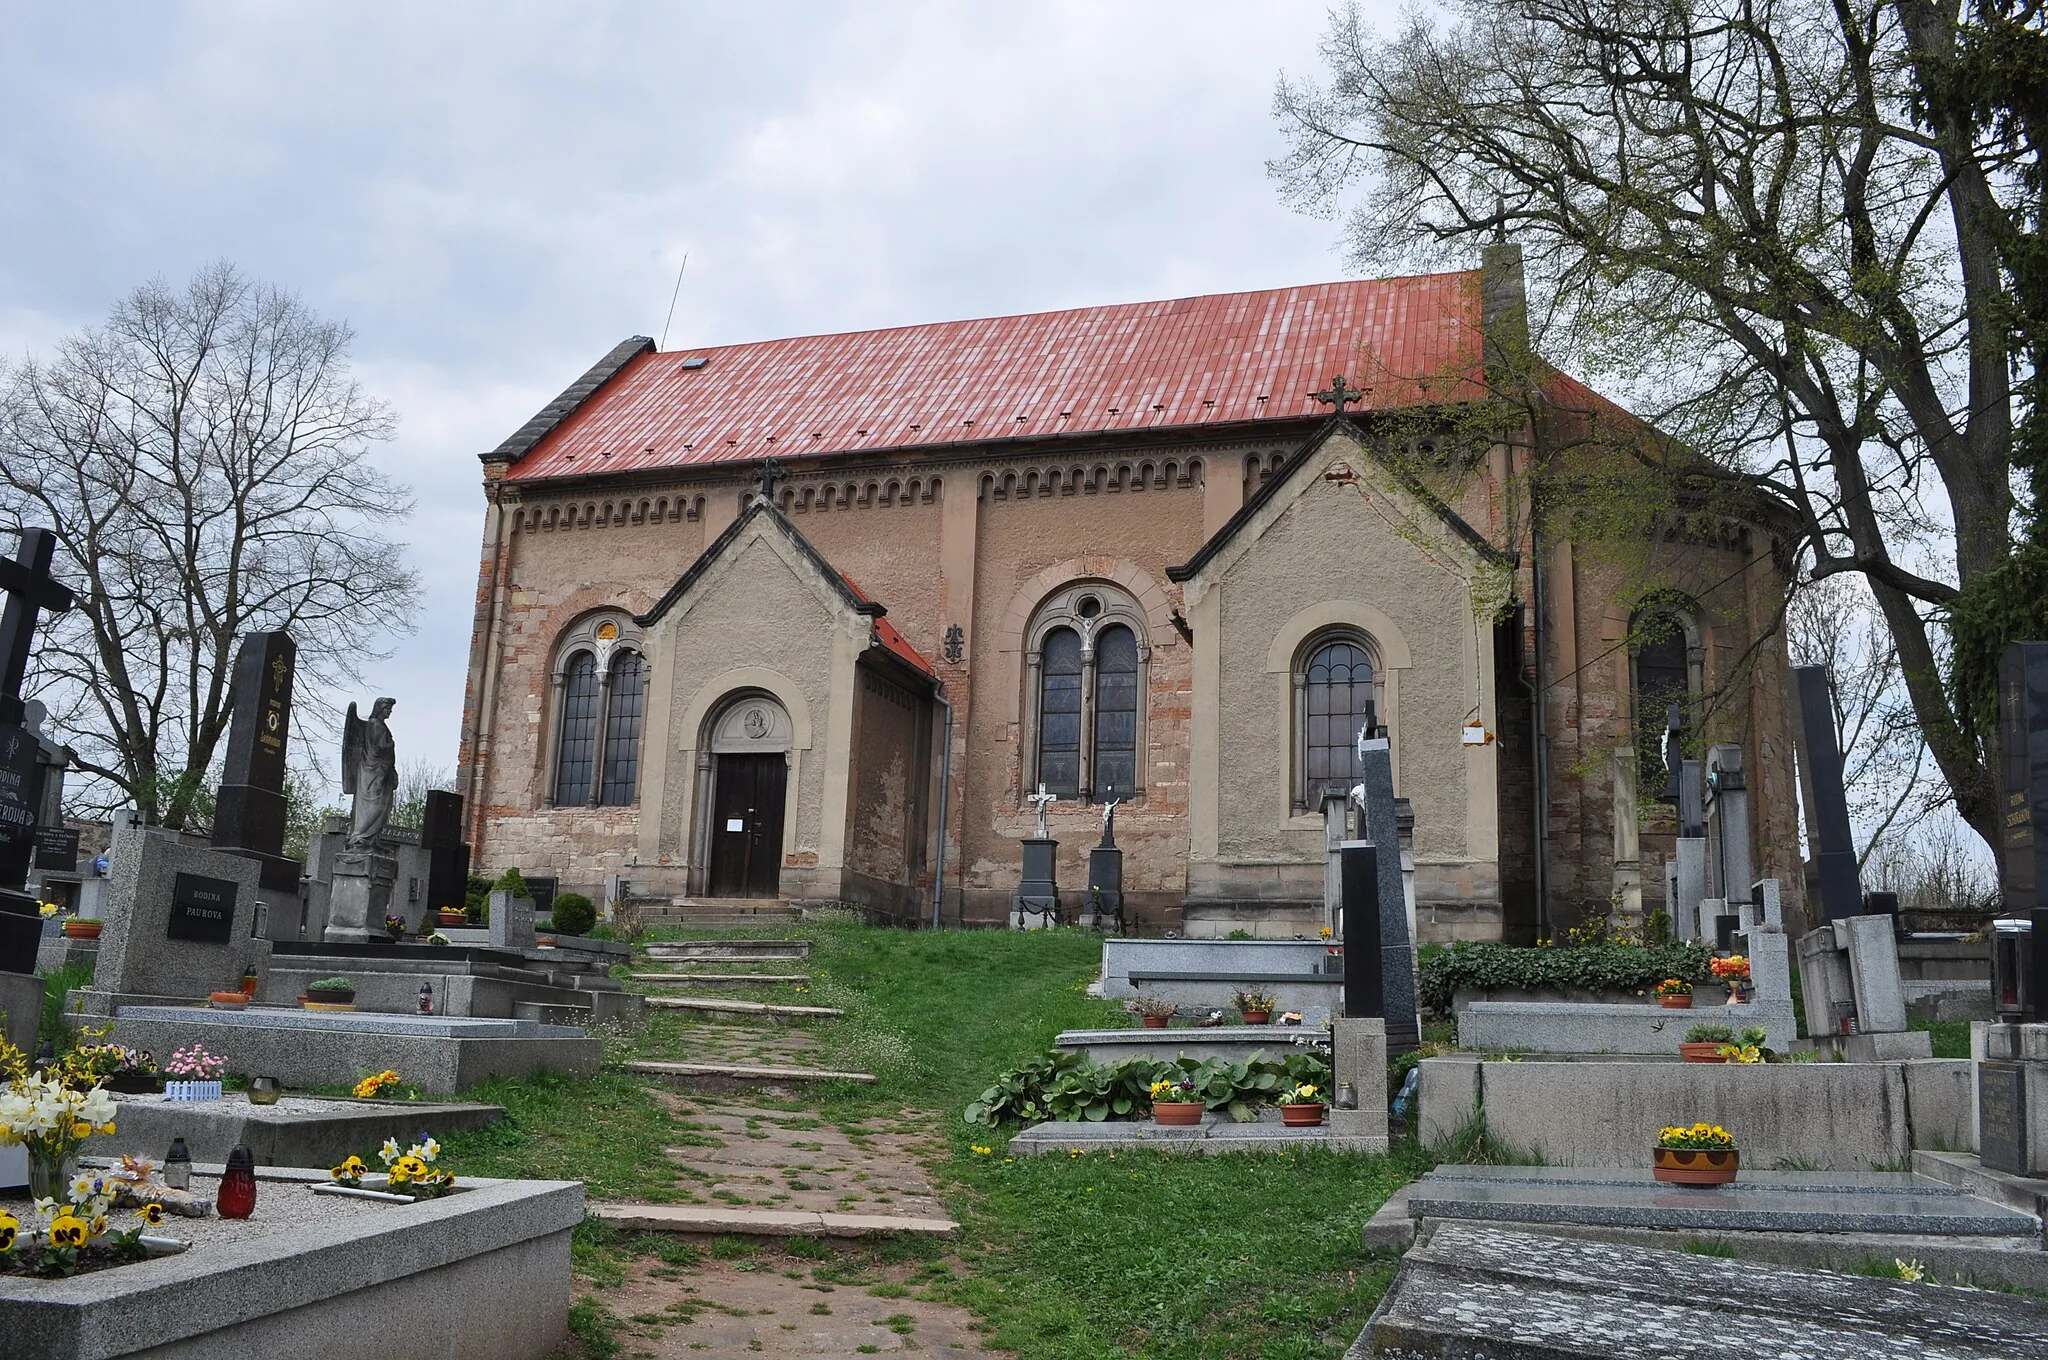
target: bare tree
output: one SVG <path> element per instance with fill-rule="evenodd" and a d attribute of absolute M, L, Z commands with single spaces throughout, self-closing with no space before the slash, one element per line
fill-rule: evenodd
<path fill-rule="evenodd" d="M 1980 136 L 1950 102 L 1920 102 L 1920 89 L 1956 66 L 1958 7 L 1910 0 L 1447 0 L 1447 19 L 1418 14 L 1390 38 L 1369 33 L 1354 6 L 1337 11 L 1322 48 L 1327 82 L 1281 80 L 1275 103 L 1292 148 L 1272 169 L 1295 203 L 1313 212 L 1344 213 L 1353 260 L 1364 268 L 1468 260 L 1475 244 L 1511 233 L 1529 252 L 1539 344 L 1678 438 L 1628 449 L 1638 480 L 1673 479 L 1729 490 L 1787 529 L 1813 578 L 1853 572 L 1868 581 L 1917 722 L 1962 817 L 1996 844 L 1995 737 L 1945 683 L 1940 616 L 1964 587 L 2005 561 L 2012 545 L 2013 392 L 1997 229 L 2014 176 L 2015 149 Z"/>
<path fill-rule="evenodd" d="M 391 817 L 391 825 L 417 831 L 423 829 L 427 793 L 436 790 L 453 790 L 453 772 L 422 757 L 416 757 L 403 761 Z"/>
<path fill-rule="evenodd" d="M 298 708 L 372 658 L 395 630 L 409 629 L 419 590 L 398 546 L 377 531 L 410 515 L 409 492 L 370 466 L 365 451 L 394 428 L 389 409 L 360 388 L 346 365 L 350 328 L 318 317 L 293 295 L 247 279 L 224 262 L 203 270 L 180 290 L 152 281 L 116 305 L 105 325 L 67 337 L 49 360 L 28 360 L 0 387 L 0 526 L 45 525 L 59 536 L 61 572 L 79 593 L 79 608 L 45 624 L 31 675 L 60 732 L 95 781 L 87 805 L 134 804 L 149 820 L 180 827 L 192 809 L 228 722 L 232 659 L 243 632 L 289 628 L 299 645 Z"/>

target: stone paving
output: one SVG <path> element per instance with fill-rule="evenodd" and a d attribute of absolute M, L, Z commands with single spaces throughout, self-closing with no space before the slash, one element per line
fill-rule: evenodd
<path fill-rule="evenodd" d="M 766 1355 L 845 1357 L 913 1351 L 942 1357 L 983 1354 L 970 1314 L 920 1296 L 919 1280 L 926 1266 L 872 1264 L 863 1258 L 835 1255 L 826 1263 L 763 1249 L 742 1260 L 707 1259 L 697 1266 L 667 1266 L 658 1261 L 643 1261 L 620 1288 L 604 1292 L 604 1301 L 621 1319 L 617 1335 L 624 1356 L 668 1360 L 673 1357 Z"/>

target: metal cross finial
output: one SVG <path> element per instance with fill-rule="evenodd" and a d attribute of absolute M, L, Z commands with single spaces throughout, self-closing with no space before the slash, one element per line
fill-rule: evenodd
<path fill-rule="evenodd" d="M 1034 805 L 1038 815 L 1038 839 L 1050 839 L 1046 813 L 1049 805 L 1057 800 L 1057 795 L 1048 792 L 1042 782 L 1038 784 L 1036 792 L 1027 796 L 1026 801 Z"/>
<path fill-rule="evenodd" d="M 1347 386 L 1346 378 L 1341 374 L 1333 378 L 1329 389 L 1311 393 L 1312 397 L 1320 403 L 1335 406 L 1337 414 L 1342 414 L 1346 405 L 1361 402 L 1363 395 L 1362 389 Z"/>
<path fill-rule="evenodd" d="M 787 473 L 781 464 L 771 457 L 762 460 L 753 474 L 760 494 L 772 502 L 775 483 L 783 478 Z"/>

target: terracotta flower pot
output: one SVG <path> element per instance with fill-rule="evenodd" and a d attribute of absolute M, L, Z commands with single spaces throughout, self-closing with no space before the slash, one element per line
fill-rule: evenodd
<path fill-rule="evenodd" d="M 467 916 L 462 910 L 440 909 L 437 914 L 439 924 L 445 927 L 454 927 L 459 928 L 467 925 Z"/>
<path fill-rule="evenodd" d="M 1734 1182 L 1739 1169 L 1739 1149 L 1699 1150 L 1656 1147 L 1653 1151 L 1653 1175 L 1656 1180 L 1668 1183 L 1696 1186 L 1717 1186 Z"/>
<path fill-rule="evenodd" d="M 1260 1010 L 1249 1010 L 1241 1012 L 1243 1022 L 1248 1025 L 1265 1025 L 1269 1023 L 1271 1015 L 1270 1011 Z"/>
<path fill-rule="evenodd" d="M 1726 1063 L 1727 1059 L 1719 1054 L 1719 1050 L 1723 1045 L 1721 1041 L 1703 1041 L 1701 1042 L 1681 1042 L 1678 1048 L 1683 1059 L 1686 1063 Z"/>
<path fill-rule="evenodd" d="M 1168 1028 L 1169 1017 L 1163 1016 L 1142 1016 L 1143 1027 L 1153 1029 L 1163 1029 Z"/>
<path fill-rule="evenodd" d="M 1320 1103 L 1312 1104 L 1294 1104 L 1280 1106 L 1283 1125 L 1293 1127 L 1318 1126 L 1323 1124 L 1326 1106 Z"/>
<path fill-rule="evenodd" d="M 1657 999 L 1662 1007 L 1668 1009 L 1691 1009 L 1693 1001 L 1693 997 L 1691 993 L 1675 996 L 1661 996 Z"/>
<path fill-rule="evenodd" d="M 1205 1107 L 1202 1101 L 1171 1102 L 1155 1102 L 1152 1107 L 1155 1124 L 1165 1126 L 1197 1126 Z"/>
<path fill-rule="evenodd" d="M 103 922 L 97 919 L 91 920 L 73 918 L 65 921 L 62 926 L 63 933 L 68 938 L 82 940 L 95 940 L 100 937 L 103 927 Z"/>

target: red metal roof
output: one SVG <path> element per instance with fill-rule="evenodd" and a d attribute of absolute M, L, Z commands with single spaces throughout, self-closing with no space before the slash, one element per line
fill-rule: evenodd
<path fill-rule="evenodd" d="M 1381 409 L 1482 396 L 1479 274 L 1475 271 L 1319 285 L 639 354 L 510 466 L 508 478 L 523 480 L 1008 439 L 1310 418 L 1329 412 L 1310 397 L 1340 373 L 1365 392 L 1360 406 Z"/>
<path fill-rule="evenodd" d="M 882 646 L 923 673 L 936 678 L 936 669 L 901 633 L 885 616 L 877 615 L 871 621 L 876 638 Z M 875 603 L 845 572 L 837 572 L 840 578 L 857 599 L 866 603 Z"/>

